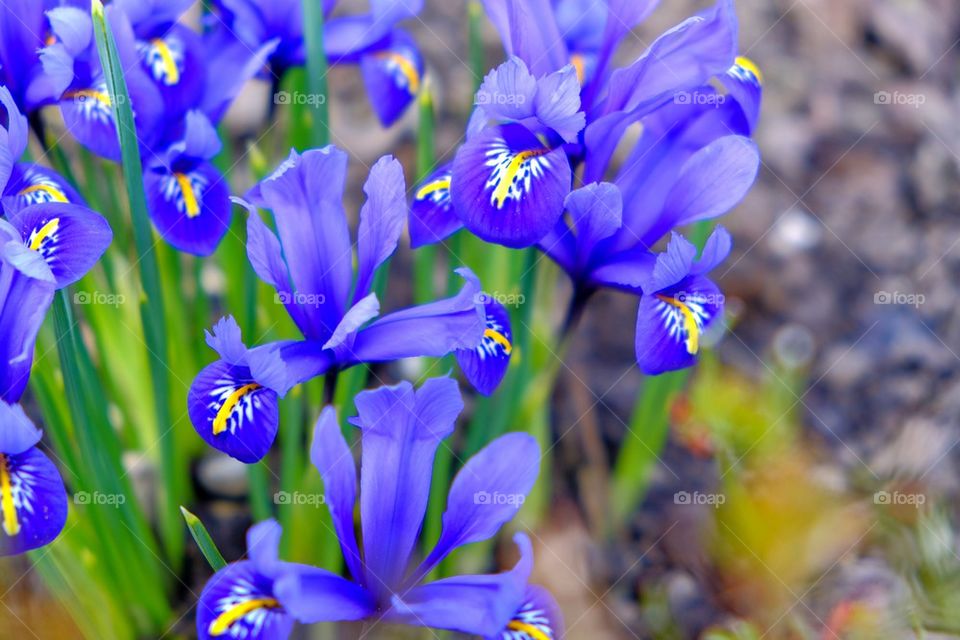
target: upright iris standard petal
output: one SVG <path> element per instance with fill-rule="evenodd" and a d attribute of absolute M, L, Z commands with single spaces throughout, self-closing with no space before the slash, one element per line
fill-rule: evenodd
<path fill-rule="evenodd" d="M 667 195 L 660 215 L 649 218 L 648 226 L 634 224 L 632 230 L 640 236 L 642 244 L 650 246 L 671 229 L 722 215 L 740 203 L 756 180 L 760 163 L 759 150 L 750 139 L 739 136 L 725 136 L 697 151 L 683 166 L 674 184 Z"/>
<path fill-rule="evenodd" d="M 193 381 L 188 396 L 188 408 L 191 421 L 198 433 L 208 444 L 243 462 L 252 463 L 260 460 L 268 451 L 276 436 L 279 419 L 276 392 L 258 383 L 246 366 L 229 364 L 221 359 L 204 368 Z"/>
<path fill-rule="evenodd" d="M 550 0 L 528 0 L 524 2 L 513 0 L 483 0 L 484 8 L 499 32 L 507 53 L 522 59 L 537 77 L 561 69 L 567 62 L 567 50 L 553 13 Z"/>
<path fill-rule="evenodd" d="M 365 55 L 361 59 L 360 63 L 364 81 L 371 105 L 383 126 L 389 127 L 401 116 L 420 91 L 424 70 L 423 59 L 415 42 L 405 31 L 397 30 L 392 34 L 388 46 Z"/>
<path fill-rule="evenodd" d="M 269 177 L 260 183 L 249 195 L 256 205 L 273 211 L 284 255 L 297 295 L 314 297 L 323 301 L 308 317 L 310 324 L 306 337 L 321 339 L 328 338 L 346 310 L 351 282 L 352 251 L 347 223 L 342 201 L 347 165 L 347 155 L 335 147 L 330 146 L 317 150 L 308 150 L 301 155 L 293 150 L 285 162 Z"/>
<path fill-rule="evenodd" d="M 562 147 L 550 148 L 522 125 L 508 124 L 486 129 L 465 143 L 457 153 L 453 167 L 452 198 L 455 212 L 468 229 L 482 239 L 512 247 L 524 247 L 535 243 L 548 233 L 563 213 L 563 201 L 571 188 L 571 168 Z"/>
<path fill-rule="evenodd" d="M 580 93 L 580 84 L 575 66 L 571 64 L 539 80 L 535 104 L 535 114 L 540 123 L 556 132 L 567 142 L 576 142 L 579 133 L 586 125 L 586 116 L 580 109 L 581 104 Z"/>
<path fill-rule="evenodd" d="M 409 221 L 409 230 L 412 249 L 442 241 L 464 226 L 452 210 L 451 189 L 452 170 L 451 164 L 442 166 L 429 175 L 415 190 Z"/>
<path fill-rule="evenodd" d="M 402 166 L 393 156 L 384 156 L 372 167 L 364 189 L 367 200 L 361 209 L 357 241 L 358 247 L 357 277 L 353 297 L 354 303 L 367 295 L 370 291 L 377 268 L 387 260 L 395 251 L 407 216 L 406 189 Z"/>
<path fill-rule="evenodd" d="M 20 233 L 24 244 L 43 258 L 49 266 L 59 289 L 70 285 L 82 278 L 102 256 L 112 240 L 112 231 L 106 220 L 99 214 L 82 206 L 58 202 L 50 202 L 30 206 L 10 216 L 10 222 Z"/>
<path fill-rule="evenodd" d="M 488 73 L 476 94 L 475 103 L 484 113 L 488 119 L 520 121 L 535 115 L 537 92 L 537 82 L 522 59 L 512 56 L 510 59 Z"/>
<path fill-rule="evenodd" d="M 480 344 L 472 349 L 460 349 L 456 353 L 458 363 L 469 381 L 481 394 L 490 395 L 496 390 L 506 373 L 513 350 L 513 336 L 508 311 L 497 301 L 484 293 L 485 330 Z"/>
<path fill-rule="evenodd" d="M 583 136 L 588 151 L 584 181 L 594 181 L 602 179 L 611 158 L 627 127 L 666 102 L 671 101 L 682 92 L 693 90 L 704 85 L 713 77 L 724 73 L 733 64 L 736 52 L 737 23 L 732 0 L 719 0 L 714 7 L 700 15 L 685 21 L 659 37 L 642 56 L 631 65 L 613 72 L 609 84 L 610 90 L 603 103 L 597 106 Z"/>
<path fill-rule="evenodd" d="M 144 182 L 151 218 L 157 229 L 166 241 L 179 250 L 200 256 L 206 256 L 212 254 L 228 230 L 230 215 L 229 191 L 225 179 L 211 163 L 202 162 L 181 171 L 174 167 L 154 167 L 145 173 Z"/>
<path fill-rule="evenodd" d="M 416 393 L 408 382 L 361 393 L 356 397 L 358 416 L 354 421 L 362 430 L 361 512 L 367 587 L 382 596 L 388 595 L 391 588 L 400 583 L 405 573 L 421 527 L 429 495 L 434 457 L 441 441 L 452 433 L 456 418 L 462 410 L 463 404 L 454 379 L 429 379 Z"/>
<path fill-rule="evenodd" d="M 354 524 L 354 506 L 356 498 L 356 470 L 351 451 L 345 440 L 338 421 L 335 407 L 326 407 L 317 422 L 310 457 L 322 477 L 327 504 L 347 566 L 355 580 L 363 580 L 363 575 Z"/>
<path fill-rule="evenodd" d="M 56 466 L 35 446 L 41 435 L 18 406 L 0 401 L 0 466 L 0 556 L 19 554 L 46 545 L 58 536 L 64 527 L 67 513 L 67 494 Z"/>
<path fill-rule="evenodd" d="M 257 571 L 253 561 L 242 561 L 230 565 L 219 571 L 208 581 L 200 596 L 197 608 L 197 633 L 201 640 L 224 638 L 243 640 L 283 640 L 289 637 L 295 620 L 286 612 L 273 592 L 273 580 Z"/>
<path fill-rule="evenodd" d="M 455 548 L 494 537 L 505 523 L 511 520 L 521 508 L 537 477 L 540 466 L 540 449 L 535 439 L 528 434 L 510 433 L 495 440 L 470 459 L 458 473 L 450 489 L 440 537 L 435 547 L 414 574 L 420 577 L 425 575 Z"/>
<path fill-rule="evenodd" d="M 487 638 L 486 640 L 559 640 L 563 638 L 565 632 L 562 614 L 551 594 L 545 589 L 536 585 L 528 585 L 523 604 L 501 632 Z"/>

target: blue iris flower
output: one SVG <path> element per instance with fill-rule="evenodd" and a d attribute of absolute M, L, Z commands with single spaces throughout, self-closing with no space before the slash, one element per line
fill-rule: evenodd
<path fill-rule="evenodd" d="M 384 126 L 391 126 L 404 112 L 422 87 L 424 62 L 418 47 L 408 32 L 397 26 L 400 21 L 416 16 L 422 10 L 423 0 L 374 0 L 367 14 L 332 17 L 337 0 L 316 0 L 325 15 L 324 48 L 330 64 L 356 64 L 360 67 L 371 106 Z M 275 83 L 291 68 L 305 65 L 306 55 L 303 24 L 302 0 L 216 0 L 214 4 L 219 13 L 213 25 L 224 41 L 235 38 L 252 49 L 270 42 L 277 43 L 268 58 Z"/>
<path fill-rule="evenodd" d="M 0 394 L 0 555 L 18 554 L 48 544 L 62 531 L 67 516 L 67 494 L 55 465 L 36 446 L 42 436 L 18 404 L 29 381 L 36 338 L 56 290 L 80 279 L 100 257 L 113 237 L 109 226 L 101 216 L 85 207 L 73 189 L 58 175 L 45 167 L 19 161 L 27 146 L 28 127 L 26 117 L 20 112 L 9 89 L 0 87 L 4 126 L 0 131 L 0 200 L 4 216 L 0 221 Z"/>
<path fill-rule="evenodd" d="M 523 533 L 514 536 L 521 557 L 513 568 L 501 574 L 456 576 L 424 583 L 429 572 L 456 548 L 492 538 L 516 514 L 538 476 L 540 452 L 534 437 L 516 432 L 499 437 L 465 463 L 451 485 L 438 543 L 420 563 L 414 561 L 429 496 L 435 453 L 451 433 L 464 404 L 454 379 L 433 377 L 415 391 L 409 383 L 362 392 L 356 398 L 357 416 L 350 422 L 359 428 L 362 450 L 359 488 L 353 455 L 331 406 L 322 411 L 315 430 L 311 459 L 324 480 L 325 498 L 351 579 L 314 567 L 283 562 L 276 555 L 282 530 L 273 520 L 258 524 L 248 534 L 249 559 L 225 567 L 208 582 L 198 603 L 197 630 L 201 639 L 223 636 L 279 640 L 288 636 L 294 624 L 360 620 L 446 629 L 491 639 L 557 640 L 563 636 L 563 623 L 554 600 L 545 589 L 527 584 L 533 564 L 531 540 Z M 360 508 L 360 543 L 353 518 L 358 489 Z"/>
<path fill-rule="evenodd" d="M 456 296 L 380 316 L 380 304 L 372 289 L 375 273 L 396 249 L 407 214 L 404 177 L 399 161 L 385 156 L 375 164 L 363 189 L 368 197 L 359 214 L 356 261 L 342 201 L 348 156 L 334 146 L 298 153 L 294 150 L 281 166 L 247 195 L 252 204 L 272 211 L 278 236 L 267 226 L 250 204 L 247 232 L 247 253 L 258 277 L 276 289 L 276 302 L 283 304 L 304 337 L 248 348 L 243 344 L 237 324 L 230 318 L 222 319 L 207 340 L 221 358 L 200 371 L 189 392 L 189 409 L 193 426 L 207 443 L 244 462 L 255 462 L 265 455 L 277 434 L 277 399 L 296 385 L 320 375 L 364 363 L 382 362 L 417 356 L 439 356 L 458 351 L 468 376 L 476 376 L 481 387 L 497 384 L 510 350 L 509 329 L 499 323 L 493 328 L 487 320 L 487 300 L 475 275 L 465 268 L 458 271 L 467 282 Z M 486 343 L 490 350 L 479 364 L 480 354 L 469 353 Z"/>
<path fill-rule="evenodd" d="M 566 271 L 574 282 L 573 315 L 601 287 L 613 287 L 641 296 L 637 325 L 636 350 L 639 367 L 650 375 L 691 365 L 700 348 L 704 332 L 723 315 L 723 296 L 705 274 L 729 254 L 730 238 L 722 229 L 713 234 L 701 258 L 681 236 L 674 236 L 663 254 L 654 249 L 675 229 L 724 214 L 739 203 L 756 180 L 760 156 L 750 137 L 757 123 L 762 92 L 760 72 L 752 62 L 737 55 L 737 25 L 732 0 L 724 0 L 663 34 L 631 65 L 613 69 L 611 56 L 627 32 L 655 8 L 656 1 L 591 3 L 578 0 L 534 0 L 528 3 L 488 0 L 483 3 L 512 57 L 488 76 L 477 96 L 478 108 L 456 160 L 427 179 L 415 193 L 410 224 L 414 246 L 439 241 L 464 226 L 482 238 L 510 246 L 537 245 Z M 618 169 L 610 161 L 628 126 L 642 124 L 641 136 Z M 552 149 L 546 166 L 536 166 L 539 157 L 524 156 L 528 148 Z M 504 130 L 530 145 L 496 146 Z M 543 82 L 563 75 L 551 85 L 558 88 L 542 108 Z M 572 188 L 571 169 L 582 165 L 582 188 Z M 502 194 L 516 195 L 510 206 L 496 207 Z M 582 108 L 585 123 L 578 128 L 574 112 Z M 558 115 L 567 127 L 549 125 Z M 495 117 L 501 122 L 490 127 L 486 119 Z"/>
<path fill-rule="evenodd" d="M 246 81 L 255 76 L 278 43 L 273 40 L 256 49 L 217 42 L 216 36 L 199 34 L 176 21 L 193 2 L 182 0 L 120 0 L 107 8 L 107 18 L 116 39 L 134 113 L 143 166 L 149 216 L 162 237 L 178 250 L 201 256 L 211 255 L 227 232 L 230 220 L 229 188 L 226 179 L 210 162 L 221 146 L 215 127 Z M 90 14 L 73 7 L 60 7 L 47 12 L 52 39 L 41 52 L 46 85 L 52 86 L 66 123 L 73 135 L 93 152 L 118 161 L 119 150 L 112 109 L 94 39 Z"/>

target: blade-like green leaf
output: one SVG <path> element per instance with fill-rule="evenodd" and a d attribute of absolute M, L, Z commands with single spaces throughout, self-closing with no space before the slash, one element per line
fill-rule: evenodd
<path fill-rule="evenodd" d="M 198 517 L 181 505 L 180 510 L 190 532 L 193 538 L 207 561 L 214 570 L 218 571 L 227 565 L 227 563 L 220 552 L 206 528 Z"/>

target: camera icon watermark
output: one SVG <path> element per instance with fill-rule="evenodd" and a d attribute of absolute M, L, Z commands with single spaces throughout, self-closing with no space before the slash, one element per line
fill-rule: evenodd
<path fill-rule="evenodd" d="M 283 491 L 279 491 L 274 494 L 274 505 L 308 506 L 319 507 L 325 504 L 325 498 L 324 494 L 318 493 L 306 493 L 298 491 L 291 492 Z"/>
<path fill-rule="evenodd" d="M 74 504 L 79 505 L 93 505 L 118 507 L 126 503 L 126 496 L 122 494 L 113 494 L 96 491 L 91 492 L 79 491 L 74 494 L 73 499 Z"/>
<path fill-rule="evenodd" d="M 497 492 L 478 491 L 474 493 L 474 504 L 485 506 L 501 506 L 505 505 L 518 506 L 524 504 L 526 497 L 524 494 L 513 494 Z"/>
<path fill-rule="evenodd" d="M 476 94 L 474 105 L 479 106 L 491 105 L 494 106 L 505 106 L 524 105 L 528 98 L 522 94 L 481 91 Z"/>
<path fill-rule="evenodd" d="M 909 493 L 897 491 L 888 491 L 883 490 L 875 492 L 873 498 L 874 504 L 882 506 L 912 506 L 918 508 L 926 503 L 926 496 L 922 493 Z"/>
<path fill-rule="evenodd" d="M 891 92 L 887 91 L 877 91 L 874 95 L 874 104 L 882 106 L 911 106 L 918 109 L 926 103 L 927 99 L 925 95 L 920 93 L 906 93 L 898 91 Z"/>
<path fill-rule="evenodd" d="M 672 296 L 676 301 L 685 304 L 693 304 L 703 306 L 721 306 L 725 304 L 725 296 L 721 293 L 686 292 L 680 291 Z"/>
<path fill-rule="evenodd" d="M 102 305 L 118 307 L 126 303 L 126 296 L 122 294 L 109 293 L 97 291 L 90 292 L 82 291 L 74 293 L 73 300 L 76 305 Z"/>
<path fill-rule="evenodd" d="M 704 106 L 709 106 L 720 107 L 726 102 L 727 96 L 719 93 L 706 91 L 681 91 L 674 94 L 674 104 L 681 105 Z"/>
<path fill-rule="evenodd" d="M 483 292 L 476 295 L 474 303 L 487 304 L 491 302 L 495 302 L 505 307 L 520 307 L 526 303 L 526 298 L 524 294 L 518 293 Z"/>
<path fill-rule="evenodd" d="M 274 300 L 275 304 L 294 304 L 299 306 L 312 307 L 317 308 L 326 303 L 326 296 L 323 294 L 311 294 L 295 292 L 279 292 L 275 294 Z"/>
<path fill-rule="evenodd" d="M 295 91 L 291 92 L 287 91 L 279 91 L 274 94 L 274 105 L 288 105 L 307 106 L 313 108 L 318 108 L 326 104 L 327 98 L 324 94 Z"/>
<path fill-rule="evenodd" d="M 685 506 L 712 506 L 716 508 L 726 503 L 726 495 L 718 493 L 705 493 L 697 491 L 692 492 L 684 491 L 679 491 L 674 494 L 674 504 Z"/>
<path fill-rule="evenodd" d="M 874 295 L 874 304 L 879 305 L 887 305 L 910 306 L 918 308 L 925 303 L 925 295 L 918 293 L 908 293 L 896 291 L 891 292 L 887 291 L 877 291 Z"/>

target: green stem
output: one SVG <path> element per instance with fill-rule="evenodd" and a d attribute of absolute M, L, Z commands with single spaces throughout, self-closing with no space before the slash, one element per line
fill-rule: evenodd
<path fill-rule="evenodd" d="M 632 414 L 629 427 L 615 464 L 611 493 L 612 526 L 615 532 L 626 523 L 633 512 L 643 499 L 649 484 L 651 474 L 665 445 L 669 429 L 669 408 L 673 399 L 682 388 L 688 376 L 688 371 L 682 370 L 646 378 Z"/>
<path fill-rule="evenodd" d="M 303 10 L 304 36 L 307 53 L 306 69 L 308 90 L 316 99 L 310 103 L 315 105 L 316 117 L 313 123 L 311 139 L 314 146 L 319 147 L 328 144 L 330 139 L 329 122 L 329 110 L 327 102 L 328 90 L 327 81 L 328 63 L 324 47 L 324 19 L 322 3 L 315 0 L 303 0 L 302 5 Z"/>
<path fill-rule="evenodd" d="M 430 86 L 426 83 L 419 96 L 419 134 L 417 140 L 417 183 L 422 182 L 433 169 L 435 164 L 434 105 Z M 435 298 L 434 279 L 436 268 L 437 244 L 429 244 L 416 250 L 414 257 L 414 298 L 418 304 L 427 302 Z"/>
<path fill-rule="evenodd" d="M 98 0 L 92 0 L 92 13 L 100 62 L 103 68 L 122 154 L 122 166 L 130 208 L 144 298 L 141 304 L 141 317 L 149 359 L 153 389 L 154 409 L 159 430 L 162 478 L 162 503 L 159 510 L 162 538 L 168 561 L 176 568 L 182 563 L 184 542 L 178 516 L 180 489 L 184 474 L 179 474 L 175 458 L 174 436 L 169 403 L 169 381 L 167 371 L 167 343 L 164 322 L 165 316 L 160 273 L 153 249 L 153 237 L 147 211 L 137 133 L 128 91 L 114 37 L 107 24 L 102 3 Z"/>
<path fill-rule="evenodd" d="M 469 60 L 474 82 L 474 93 L 479 89 L 486 71 L 482 35 L 483 9 L 479 0 L 470 0 L 468 7 L 468 36 Z"/>

